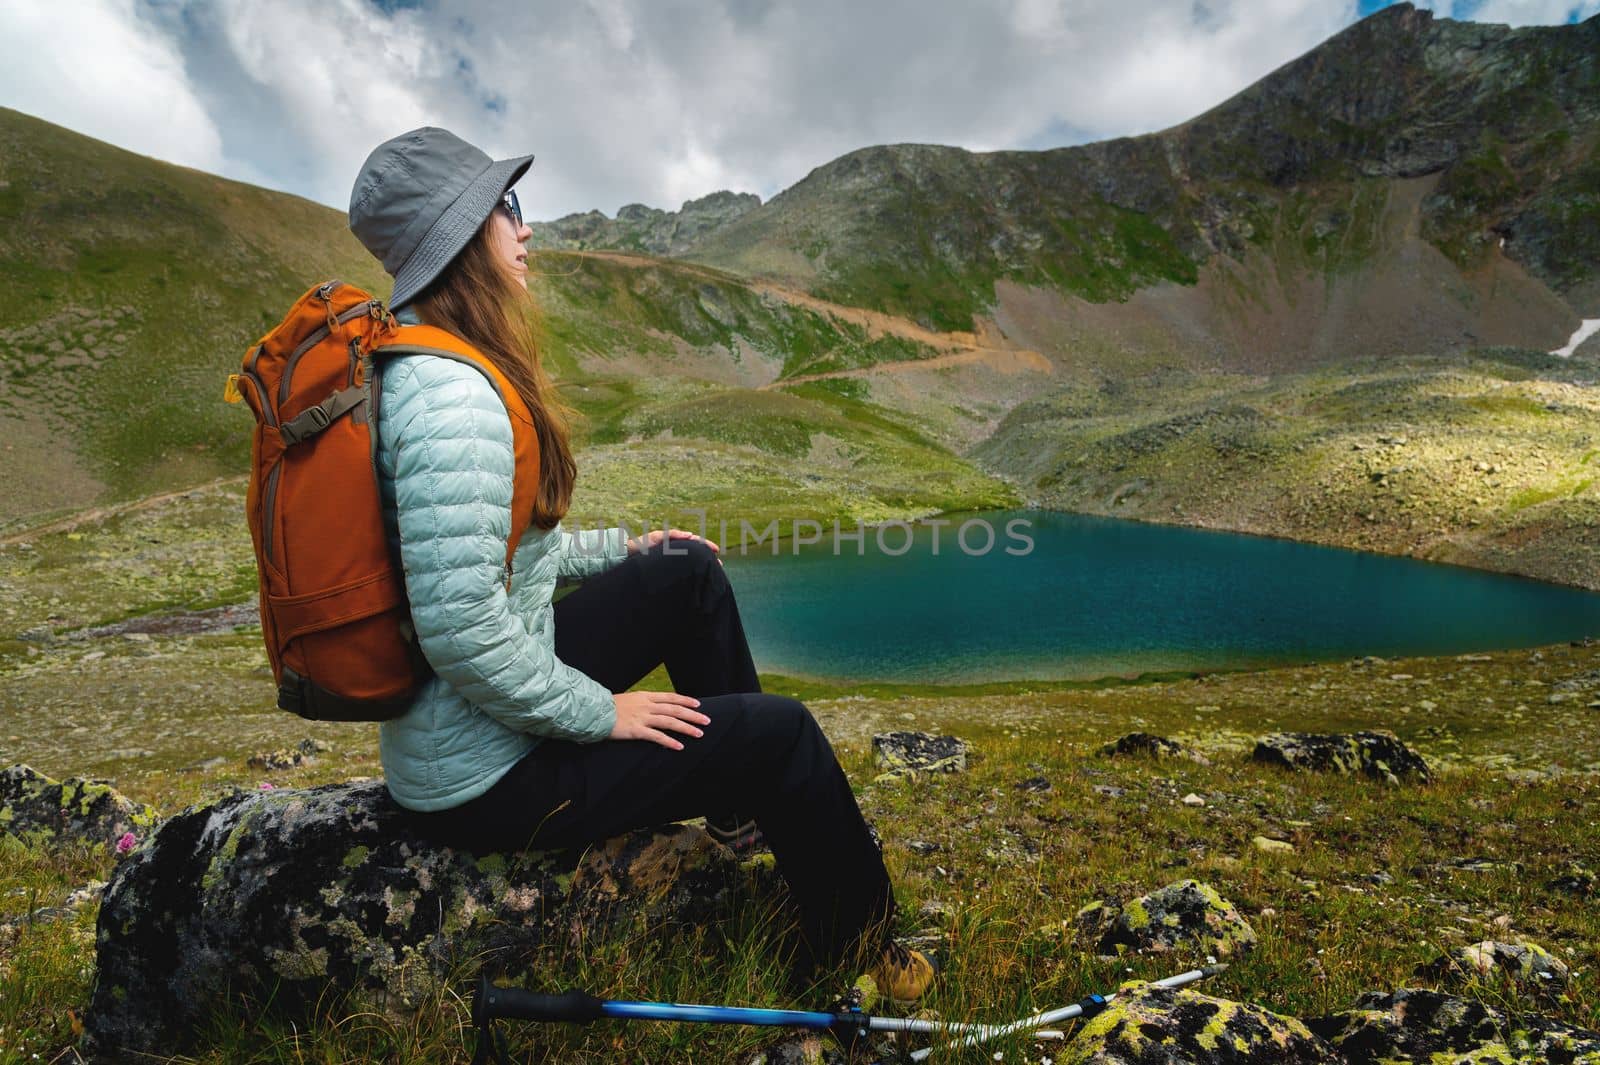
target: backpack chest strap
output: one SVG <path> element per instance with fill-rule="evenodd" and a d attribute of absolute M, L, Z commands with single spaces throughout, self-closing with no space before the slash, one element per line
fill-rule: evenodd
<path fill-rule="evenodd" d="M 367 389 L 362 385 L 356 385 L 333 393 L 320 404 L 311 407 L 278 427 L 285 446 L 292 447 L 312 437 L 326 429 L 332 422 L 353 410 L 368 399 Z"/>

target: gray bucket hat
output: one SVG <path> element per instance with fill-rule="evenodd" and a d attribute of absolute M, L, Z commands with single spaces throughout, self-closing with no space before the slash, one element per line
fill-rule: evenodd
<path fill-rule="evenodd" d="M 398 310 L 431 283 L 470 240 L 507 191 L 531 166 L 533 155 L 498 161 L 443 128 L 421 127 L 384 142 L 368 156 L 354 184 L 349 211 L 349 227 L 395 280 L 389 309 Z"/>

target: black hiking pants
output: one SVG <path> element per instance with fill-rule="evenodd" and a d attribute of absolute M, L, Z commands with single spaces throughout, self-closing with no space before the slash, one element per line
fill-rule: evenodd
<path fill-rule="evenodd" d="M 620 694 L 663 662 L 677 692 L 699 698 L 699 710 L 711 719 L 700 738 L 671 732 L 684 746 L 680 752 L 646 740 L 606 740 L 588 744 L 545 738 L 484 795 L 447 811 L 416 815 L 421 830 L 445 841 L 480 851 L 566 848 L 600 841 L 635 828 L 736 811 L 757 821 L 801 914 L 795 975 L 805 979 L 816 965 L 837 965 L 859 947 L 875 949 L 894 907 L 886 868 L 831 746 L 803 702 L 760 690 L 731 585 L 714 552 L 701 541 L 665 540 L 586 581 L 554 604 L 556 657 Z"/>

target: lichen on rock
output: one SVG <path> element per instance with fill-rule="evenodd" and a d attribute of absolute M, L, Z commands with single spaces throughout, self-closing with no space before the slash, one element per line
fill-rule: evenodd
<path fill-rule="evenodd" d="M 97 930 L 97 977 L 86 1023 L 91 1050 L 110 1057 L 181 1049 L 222 994 L 271 996 L 277 1008 L 294 1011 L 329 994 L 349 994 L 349 1006 L 403 1016 L 427 1000 L 465 958 L 497 968 L 525 957 L 544 937 L 639 917 L 655 926 L 706 921 L 722 913 L 731 892 L 744 890 L 747 878 L 730 852 L 687 825 L 635 831 L 590 849 L 479 856 L 419 838 L 380 780 L 314 788 L 243 792 L 173 817 L 117 870 L 104 894 Z"/>
<path fill-rule="evenodd" d="M 290 769 L 315 760 L 318 755 L 330 752 L 332 748 L 330 744 L 313 738 L 307 738 L 292 747 L 282 748 L 253 755 L 247 761 L 248 767 L 271 771 L 278 771 Z"/>
<path fill-rule="evenodd" d="M 1521 1016 L 1514 1024 L 1503 1012 L 1489 1005 L 1429 990 L 1400 989 L 1390 993 L 1372 992 L 1360 997 L 1352 1010 L 1308 1022 L 1311 1029 L 1337 1047 L 1349 1065 L 1389 1065 L 1394 1062 L 1492 1062 L 1504 1065 L 1600 1065 L 1600 1034 L 1536 1016 Z"/>
<path fill-rule="evenodd" d="M 1081 935 L 1093 941 L 1095 952 L 1104 955 L 1129 953 L 1160 954 L 1187 948 L 1219 957 L 1238 956 L 1255 947 L 1256 932 L 1233 905 L 1207 884 L 1191 879 L 1176 882 L 1123 904 L 1114 898 L 1090 903 L 1077 913 L 1075 920 Z"/>
<path fill-rule="evenodd" d="M 1098 752 L 1101 756 L 1114 757 L 1141 756 L 1158 759 L 1183 758 L 1208 767 L 1211 761 L 1197 751 L 1165 737 L 1143 732 L 1135 732 L 1123 736 L 1114 742 L 1103 745 Z"/>
<path fill-rule="evenodd" d="M 964 771 L 967 767 L 968 749 L 966 742 L 954 736 L 937 736 L 927 733 L 898 731 L 872 736 L 875 763 L 882 772 L 877 779 L 881 780 L 924 773 Z"/>
<path fill-rule="evenodd" d="M 1505 942 L 1487 940 L 1458 947 L 1433 962 L 1418 967 L 1417 975 L 1451 986 L 1465 986 L 1481 983 L 1508 984 L 1518 992 L 1537 996 L 1555 993 L 1566 987 L 1569 979 L 1569 966 L 1540 945 L 1529 941 Z"/>
<path fill-rule="evenodd" d="M 1300 1065 L 1345 1065 L 1343 1059 L 1301 1021 L 1269 1012 L 1257 1006 L 1207 996 L 1189 989 L 1160 988 L 1143 982 L 1124 984 L 1108 1007 L 1085 1025 L 1056 1060 L 1059 1065 Z"/>
<path fill-rule="evenodd" d="M 1359 774 L 1397 785 L 1403 780 L 1430 781 L 1431 774 L 1425 761 L 1390 732 L 1364 731 L 1349 734 L 1278 733 L 1259 738 L 1251 760 L 1290 769 Z"/>
<path fill-rule="evenodd" d="M 42 843 L 76 840 L 101 843 L 120 855 L 132 848 L 125 842 L 130 833 L 136 840 L 144 838 L 160 819 L 155 809 L 129 799 L 105 782 L 73 778 L 57 781 L 20 763 L 0 770 L 0 832 Z"/>

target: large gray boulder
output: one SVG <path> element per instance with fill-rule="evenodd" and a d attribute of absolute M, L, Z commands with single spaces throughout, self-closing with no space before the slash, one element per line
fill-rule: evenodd
<path fill-rule="evenodd" d="M 117 869 L 105 893 L 97 928 L 98 973 L 86 1022 L 88 1050 L 115 1061 L 142 1051 L 176 1052 L 223 994 L 271 996 L 276 1006 L 292 1010 L 331 994 L 351 993 L 347 1006 L 402 1016 L 422 1004 L 466 958 L 499 969 L 556 929 L 632 917 L 659 925 L 709 920 L 748 878 L 731 853 L 697 829 L 678 825 L 627 834 L 586 850 L 478 856 L 417 839 L 380 781 L 318 787 L 242 793 L 176 815 Z"/>
<path fill-rule="evenodd" d="M 1509 1065 L 1600 1065 L 1600 1034 L 1535 1016 L 1520 1016 L 1515 1023 L 1493 1006 L 1428 990 L 1402 989 L 1389 993 L 1373 992 L 1361 997 L 1352 1010 L 1308 1022 L 1311 1028 L 1337 1047 L 1349 1065 L 1387 1065 L 1394 1062 L 1464 1062 Z"/>
<path fill-rule="evenodd" d="M 1254 1005 L 1210 997 L 1188 989 L 1167 989 L 1136 982 L 1124 985 L 1108 1007 L 1085 1025 L 1056 1059 L 1058 1065 L 1347 1065 L 1342 1058 L 1299 1020 L 1272 1013 Z"/>
<path fill-rule="evenodd" d="M 1394 784 L 1407 780 L 1426 782 L 1430 779 L 1430 772 L 1424 760 L 1392 734 L 1378 731 L 1362 731 L 1350 734 L 1277 733 L 1260 738 L 1252 754 L 1253 761 L 1290 769 L 1359 774 Z"/>
<path fill-rule="evenodd" d="M 160 818 L 153 808 L 129 799 L 105 782 L 75 778 L 57 781 L 21 763 L 0 770 L 0 831 L 32 842 L 49 844 L 78 841 L 102 844 L 122 854 L 130 850 L 152 830 Z"/>

